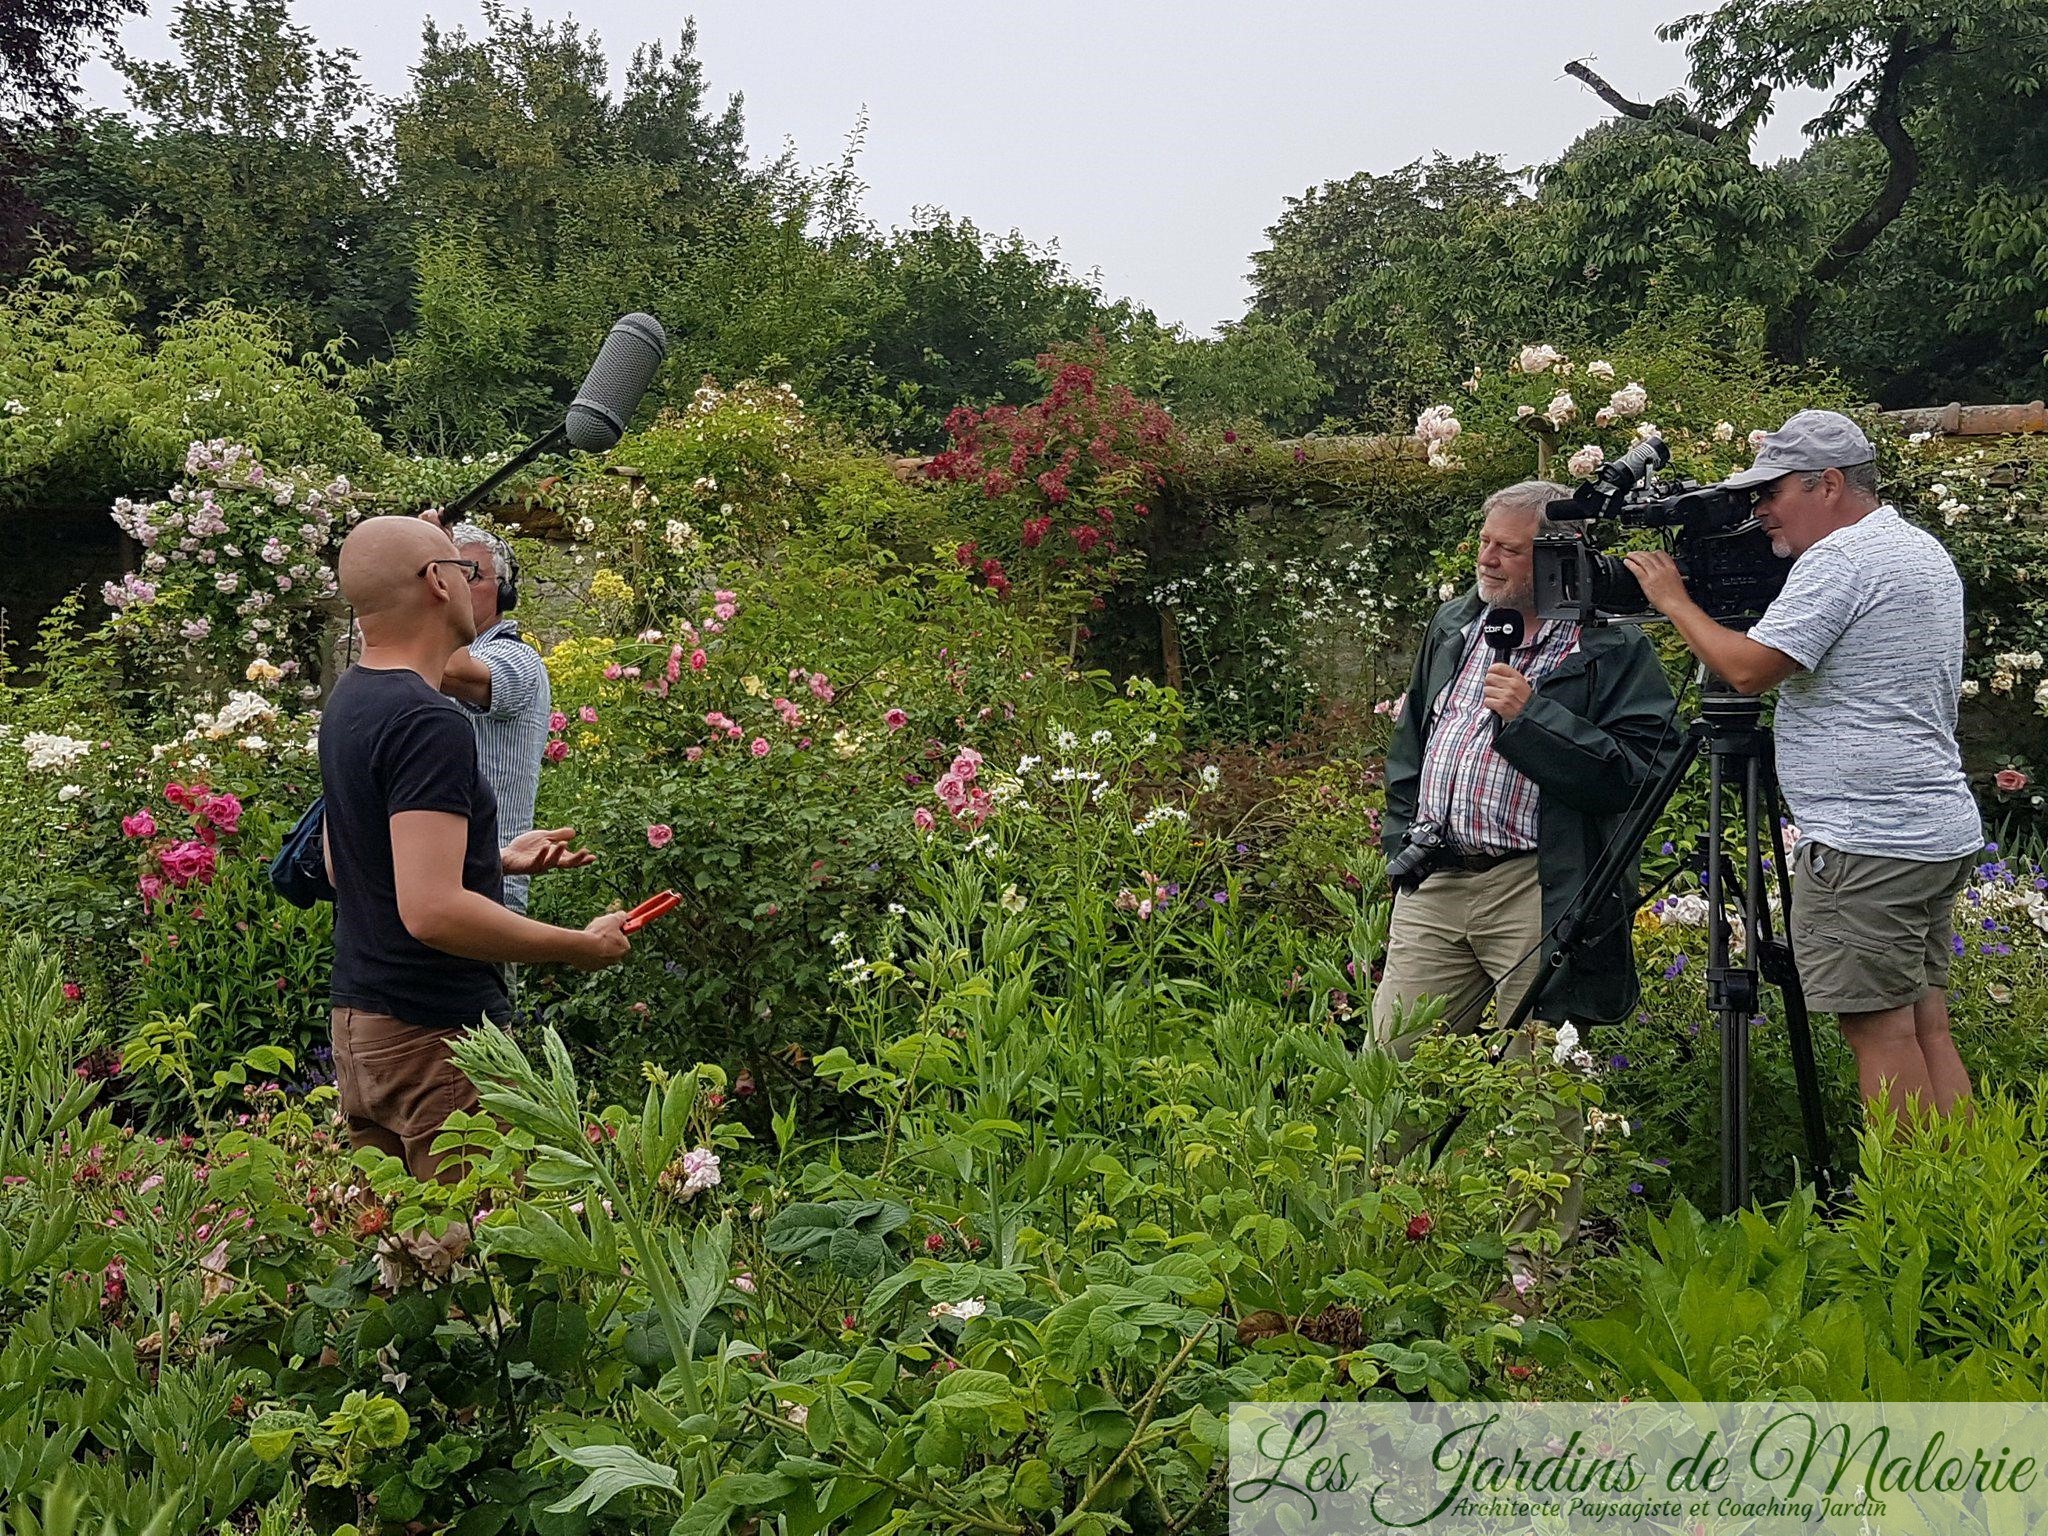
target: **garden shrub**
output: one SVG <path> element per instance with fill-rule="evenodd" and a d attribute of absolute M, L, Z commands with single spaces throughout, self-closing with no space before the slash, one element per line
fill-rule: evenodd
<path fill-rule="evenodd" d="M 278 464 L 323 464 L 331 471 L 359 471 L 382 455 L 375 435 L 359 417 L 337 349 L 296 360 L 272 321 L 217 300 L 164 325 L 151 337 L 135 324 L 136 303 L 117 264 L 87 276 L 69 270 L 61 252 L 45 255 L 0 298 L 0 481 L 7 499 L 79 501 L 161 493 L 174 483 L 192 443 L 221 437 L 241 442 Z"/>

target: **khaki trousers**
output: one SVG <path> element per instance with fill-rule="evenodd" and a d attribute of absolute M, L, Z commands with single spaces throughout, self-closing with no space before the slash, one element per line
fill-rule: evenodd
<path fill-rule="evenodd" d="M 1474 1033 L 1487 1021 L 1487 1002 L 1493 1001 L 1496 1021 L 1509 1016 L 1539 975 L 1537 950 L 1544 933 L 1538 857 L 1533 855 L 1504 862 L 1485 872 L 1439 871 L 1412 892 L 1395 896 L 1384 977 L 1374 990 L 1372 1016 L 1375 1041 L 1404 1061 L 1412 1054 L 1418 1035 L 1404 1024 L 1396 1036 L 1396 1010 L 1404 1012 L 1427 996 L 1446 999 L 1443 1028 L 1456 1036 Z M 1574 1238 L 1582 1209 L 1583 1187 L 1576 1173 L 1553 1213 L 1566 1243 Z M 1584 1115 L 1573 1106 L 1560 1109 L 1557 1124 L 1573 1148 L 1584 1144 Z M 1533 1049 L 1533 1029 L 1523 1029 L 1502 1053 L 1502 1061 L 1529 1060 Z M 1516 1214 L 1509 1233 L 1529 1233 L 1545 1220 L 1544 1213 L 1533 1207 Z M 1401 1145 L 1403 1155 L 1426 1138 L 1413 1133 Z"/>
<path fill-rule="evenodd" d="M 339 1006 L 330 1010 L 339 1103 L 354 1147 L 375 1147 L 404 1161 L 413 1178 L 454 1183 L 463 1176 L 463 1167 L 432 1152 L 432 1142 L 453 1112 L 475 1112 L 481 1106 L 476 1088 L 454 1063 L 451 1045 L 465 1030 L 414 1026 L 393 1016 Z"/>

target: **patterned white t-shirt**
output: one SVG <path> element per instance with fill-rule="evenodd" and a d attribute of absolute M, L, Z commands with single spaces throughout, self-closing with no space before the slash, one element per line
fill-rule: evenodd
<path fill-rule="evenodd" d="M 1961 765 L 1956 729 L 1964 649 L 1963 587 L 1953 562 L 1939 541 L 1885 505 L 1820 540 L 1795 561 L 1784 590 L 1749 633 L 1751 638 L 1787 654 L 1802 667 L 1782 683 L 1775 718 L 1781 787 L 1803 836 L 1844 851 L 1929 862 L 1958 858 L 1983 847 L 1981 816 Z"/>

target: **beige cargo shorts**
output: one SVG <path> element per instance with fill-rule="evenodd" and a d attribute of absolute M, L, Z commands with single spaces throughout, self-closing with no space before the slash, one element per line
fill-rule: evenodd
<path fill-rule="evenodd" d="M 1841 851 L 1803 838 L 1793 851 L 1793 904 L 1789 930 L 1806 1002 L 1815 1012 L 1864 1013 L 1911 1005 L 1934 989 L 1946 989 L 1952 956 L 1954 904 L 1977 861 L 1977 854 L 1930 862 Z"/>

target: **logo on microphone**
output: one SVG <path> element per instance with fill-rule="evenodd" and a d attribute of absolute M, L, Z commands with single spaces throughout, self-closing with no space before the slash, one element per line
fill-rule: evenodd
<path fill-rule="evenodd" d="M 1523 642 L 1525 626 L 1522 614 L 1518 610 L 1497 608 L 1487 609 L 1482 621 L 1482 637 L 1487 646 L 1495 652 L 1497 659 L 1503 659 Z"/>

